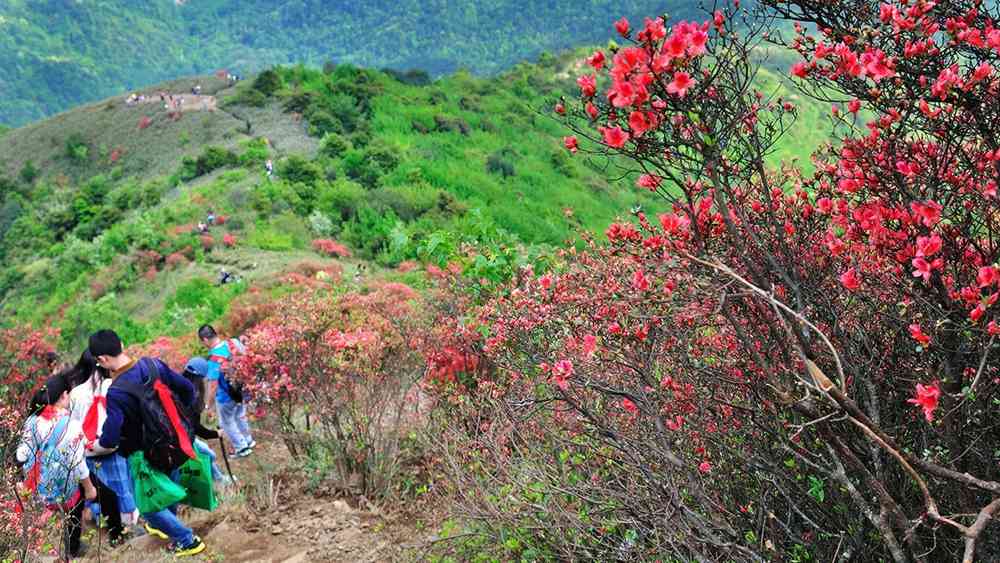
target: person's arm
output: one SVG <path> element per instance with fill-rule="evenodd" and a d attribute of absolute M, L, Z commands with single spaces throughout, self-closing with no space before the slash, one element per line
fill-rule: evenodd
<path fill-rule="evenodd" d="M 36 446 L 31 443 L 33 441 L 31 424 L 27 421 L 22 430 L 22 434 L 16 450 L 15 458 L 18 465 L 22 465 L 26 463 L 36 449 Z"/>
<path fill-rule="evenodd" d="M 207 362 L 208 370 L 205 376 L 205 405 L 210 417 L 215 411 L 214 406 L 221 373 L 221 367 L 217 362 L 210 360 Z"/>
<path fill-rule="evenodd" d="M 121 429 L 124 419 L 124 415 L 121 406 L 125 399 L 124 394 L 116 389 L 113 388 L 108 391 L 107 398 L 107 407 L 106 418 L 99 441 L 99 446 L 104 449 L 113 450 L 119 446 L 121 435 Z"/>
<path fill-rule="evenodd" d="M 88 473 L 88 476 L 80 480 L 80 483 L 84 491 L 84 495 L 85 499 L 89 501 L 93 501 L 97 499 L 97 491 Z"/>

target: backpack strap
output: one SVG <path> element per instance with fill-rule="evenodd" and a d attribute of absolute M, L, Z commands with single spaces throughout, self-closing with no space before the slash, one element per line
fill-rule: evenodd
<path fill-rule="evenodd" d="M 23 485 L 33 493 L 36 491 L 41 480 L 41 468 L 44 455 L 56 448 L 62 437 L 65 433 L 69 423 L 69 417 L 62 417 L 52 429 L 45 443 L 34 453 L 31 467 L 28 471 L 28 475 Z M 32 434 L 37 436 L 37 426 L 39 418 L 36 417 L 34 424 L 35 428 Z"/>
<path fill-rule="evenodd" d="M 151 382 L 154 390 L 177 436 L 181 450 L 192 459 L 197 458 L 192 446 L 191 439 L 181 422 L 181 415 L 173 398 L 173 393 L 158 375 L 159 366 L 152 366 L 156 370 L 153 375 L 148 375 L 147 381 Z M 145 372 L 152 360 L 148 358 L 139 359 L 140 370 Z"/>

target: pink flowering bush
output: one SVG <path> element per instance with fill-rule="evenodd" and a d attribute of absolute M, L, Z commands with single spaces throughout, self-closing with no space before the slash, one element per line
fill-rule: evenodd
<path fill-rule="evenodd" d="M 346 246 L 331 239 L 316 239 L 312 241 L 312 246 L 315 251 L 331 257 L 349 257 L 352 255 L 350 251 Z"/>
<path fill-rule="evenodd" d="M 237 362 L 238 377 L 245 381 L 254 397 L 280 420 L 282 435 L 294 457 L 333 458 L 330 472 L 340 487 L 357 494 L 384 496 L 396 486 L 395 478 L 402 469 L 401 442 L 417 422 L 419 382 L 424 372 L 423 343 L 427 322 L 417 306 L 418 296 L 410 287 L 400 284 L 384 284 L 371 287 L 367 293 L 351 293 L 335 296 L 322 289 L 305 289 L 277 301 L 272 313 L 247 331 L 243 337 L 249 351 Z"/>
<path fill-rule="evenodd" d="M 27 409 L 33 394 L 50 374 L 49 355 L 55 349 L 50 343 L 56 341 L 58 334 L 53 331 L 33 331 L 24 326 L 0 330 L 0 422 L 0 477 L 4 484 L 0 497 L 0 558 L 7 560 L 29 560 L 41 554 L 43 541 L 52 522 L 51 514 L 20 486 L 23 479 L 20 469 L 13 464 L 14 453 L 20 440 L 23 423 L 28 415 Z"/>
<path fill-rule="evenodd" d="M 552 272 L 511 287 L 480 310 L 477 323 L 486 335 L 483 351 L 498 369 L 478 385 L 474 402 L 483 423 L 450 435 L 463 509 L 497 543 L 515 530 L 519 545 L 563 559 L 793 560 L 994 560 L 1000 552 L 986 531 L 1000 506 L 995 454 L 1000 444 L 992 423 L 1000 385 L 994 355 L 1000 287 L 997 184 L 1000 179 L 1000 135 L 990 120 L 1000 112 L 1000 81 L 993 66 L 1000 52 L 997 8 L 976 2 L 764 0 L 772 14 L 816 25 L 816 36 L 800 25 L 786 44 L 802 57 L 789 71 L 806 94 L 835 104 L 836 139 L 814 157 L 816 172 L 807 176 L 791 166 L 769 168 L 765 158 L 779 138 L 796 129 L 796 106 L 754 86 L 755 49 L 772 22 L 741 13 L 735 2 L 700 21 L 616 23 L 624 45 L 589 57 L 590 70 L 578 79 L 579 100 L 555 108 L 573 134 L 563 143 L 571 153 L 597 152 L 631 168 L 639 188 L 662 196 L 665 212 L 614 223 L 605 233 L 608 243 L 564 253 L 565 263 Z"/>

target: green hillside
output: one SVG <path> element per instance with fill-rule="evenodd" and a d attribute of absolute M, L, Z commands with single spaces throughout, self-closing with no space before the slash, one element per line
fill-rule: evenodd
<path fill-rule="evenodd" d="M 252 280 L 262 279 L 320 256 L 312 247 L 313 239 L 333 239 L 349 246 L 354 258 L 340 266 L 367 263 L 390 268 L 408 260 L 441 264 L 457 259 L 478 279 L 500 280 L 525 256 L 574 237 L 581 228 L 597 233 L 636 204 L 655 212 L 661 204 L 634 187 L 627 175 L 616 188 L 605 180 L 604 163 L 569 155 L 562 146 L 563 126 L 549 111 L 560 95 L 574 96 L 578 52 L 518 66 L 497 78 L 483 79 L 461 72 L 431 83 L 419 74 L 389 74 L 345 65 L 319 70 L 301 66 L 278 68 L 232 86 L 210 75 L 180 80 L 143 90 L 147 102 L 129 105 L 123 96 L 88 105 L 0 136 L 0 307 L 6 319 L 60 326 L 69 345 L 100 324 L 124 326 L 132 343 L 187 329 L 195 319 L 208 322 L 222 314 L 239 289 L 212 287 L 221 266 Z M 803 155 L 821 139 L 820 107 L 802 106 L 803 135 L 790 135 L 777 159 Z M 158 92 L 187 93 L 200 84 L 202 97 L 187 96 L 181 112 L 163 108 Z M 204 240 L 191 230 L 210 210 L 228 219 Z M 766 70 L 759 81 L 766 89 L 787 96 L 783 80 Z M 268 181 L 263 166 L 268 158 L 275 162 L 276 176 Z M 468 249 L 482 244 L 491 251 L 469 254 Z"/>
<path fill-rule="evenodd" d="M 305 62 L 320 65 L 328 61 L 377 68 L 422 69 L 436 76 L 466 67 L 475 73 L 496 73 L 523 59 L 581 44 L 602 41 L 612 32 L 610 22 L 622 15 L 632 18 L 669 11 L 677 17 L 692 16 L 697 5 L 683 0 L 569 1 L 400 1 L 370 0 L 363 3 L 321 0 L 109 0 L 91 1 L 41 0 L 7 0 L 0 7 L 0 123 L 23 124 L 79 104 L 176 77 L 228 68 L 244 74 L 278 63 Z"/>

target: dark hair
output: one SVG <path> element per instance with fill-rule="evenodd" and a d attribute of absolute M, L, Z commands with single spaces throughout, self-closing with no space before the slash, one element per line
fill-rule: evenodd
<path fill-rule="evenodd" d="M 71 388 L 75 387 L 89 380 L 93 373 L 96 371 L 100 372 L 102 377 L 107 377 L 107 371 L 97 365 L 96 359 L 91 353 L 89 349 L 85 349 L 76 364 L 63 372 Z"/>
<path fill-rule="evenodd" d="M 46 406 L 54 404 L 61 398 L 63 394 L 69 391 L 70 387 L 64 373 L 49 378 L 42 387 L 38 389 L 32 398 L 29 407 L 29 415 L 37 414 Z"/>
<path fill-rule="evenodd" d="M 217 332 L 210 324 L 206 324 L 201 326 L 198 330 L 197 334 L 200 339 L 211 339 L 217 337 Z"/>
<path fill-rule="evenodd" d="M 104 355 L 114 357 L 122 354 L 122 344 L 120 338 L 113 330 L 107 329 L 103 329 L 96 332 L 90 336 L 88 349 L 94 358 Z"/>

